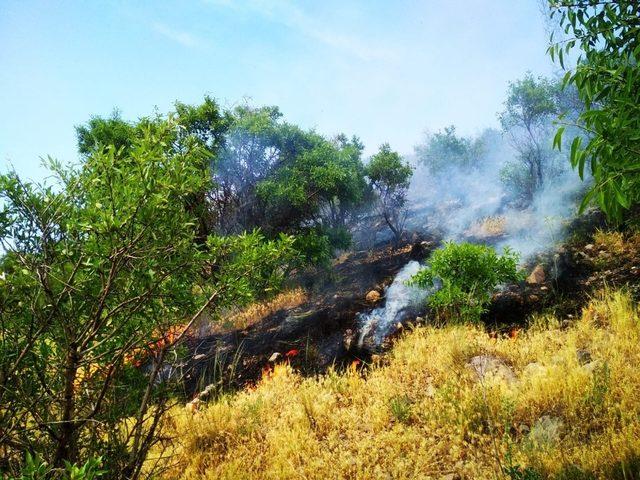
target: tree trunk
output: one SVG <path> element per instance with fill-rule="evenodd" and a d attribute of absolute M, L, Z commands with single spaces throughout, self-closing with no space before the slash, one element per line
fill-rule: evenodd
<path fill-rule="evenodd" d="M 56 467 L 64 467 L 64 459 L 73 462 L 76 454 L 74 414 L 75 404 L 75 383 L 77 375 L 78 365 L 79 359 L 76 345 L 73 342 L 69 347 L 67 354 L 64 375 L 64 395 L 62 407 L 62 413 L 60 429 L 57 442 L 57 446 L 54 463 Z"/>

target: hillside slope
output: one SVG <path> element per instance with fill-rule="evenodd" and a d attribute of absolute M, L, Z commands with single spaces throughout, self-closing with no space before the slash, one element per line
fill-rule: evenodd
<path fill-rule="evenodd" d="M 166 478 L 246 479 L 409 478 L 485 479 L 489 478 L 640 479 L 640 319 L 638 308 L 626 293 L 611 292 L 591 302 L 579 318 L 559 319 L 547 316 L 534 318 L 529 328 L 496 338 L 476 326 L 420 327 L 400 338 L 388 356 L 378 358 L 372 366 L 354 365 L 344 373 L 329 372 L 316 378 L 303 378 L 284 362 L 252 389 L 218 399 L 195 412 L 176 407 L 164 432 L 172 439 L 163 455 L 171 455 Z"/>

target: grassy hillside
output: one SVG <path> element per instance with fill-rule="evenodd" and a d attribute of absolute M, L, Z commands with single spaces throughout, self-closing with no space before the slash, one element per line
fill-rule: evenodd
<path fill-rule="evenodd" d="M 614 291 L 593 300 L 578 319 L 536 318 L 528 329 L 496 338 L 477 326 L 451 326 L 440 329 L 422 327 L 410 332 L 397 342 L 392 352 L 365 370 L 356 364 L 345 373 L 332 372 L 317 378 L 302 378 L 286 364 L 279 365 L 254 388 L 202 406 L 195 414 L 181 407 L 174 410 L 165 433 L 172 438 L 164 455 L 171 455 L 167 478 L 264 479 L 393 478 L 493 478 L 640 479 L 640 318 L 638 309 L 626 294 Z"/>

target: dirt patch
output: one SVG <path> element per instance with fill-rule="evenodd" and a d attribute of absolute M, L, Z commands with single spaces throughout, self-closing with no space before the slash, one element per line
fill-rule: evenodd
<path fill-rule="evenodd" d="M 389 246 L 373 251 L 361 251 L 341 256 L 334 264 L 329 273 L 316 272 L 303 274 L 297 280 L 308 292 L 307 299 L 297 306 L 284 308 L 271 312 L 242 329 L 235 329 L 192 338 L 187 343 L 189 361 L 182 366 L 187 394 L 191 394 L 213 383 L 233 388 L 250 384 L 260 379 L 264 371 L 273 364 L 268 360 L 276 354 L 277 361 L 285 359 L 302 372 L 309 374 L 326 370 L 329 366 L 349 363 L 361 355 L 356 348 L 354 338 L 357 331 L 356 314 L 372 307 L 366 299 L 367 293 L 374 289 L 382 292 L 404 265 L 411 259 L 423 259 L 437 242 L 420 239 L 397 248 Z"/>

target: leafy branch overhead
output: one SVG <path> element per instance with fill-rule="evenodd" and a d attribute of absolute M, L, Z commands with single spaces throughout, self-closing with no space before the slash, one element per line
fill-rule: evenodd
<path fill-rule="evenodd" d="M 576 87 L 586 110 L 578 117 L 577 124 L 586 134 L 572 139 L 570 152 L 571 162 L 583 179 L 589 172 L 593 177 L 593 184 L 582 204 L 583 209 L 594 201 L 612 218 L 620 222 L 626 213 L 640 202 L 640 168 L 638 164 L 640 153 L 640 69 L 637 64 L 640 59 L 640 4 L 633 0 L 598 1 L 578 0 L 550 0 L 551 18 L 559 23 L 563 37 L 552 41 L 547 53 L 566 71 L 563 85 Z M 565 129 L 560 126 L 554 143 L 559 149 Z M 568 60 L 570 54 L 577 54 L 574 66 L 570 66 Z"/>

